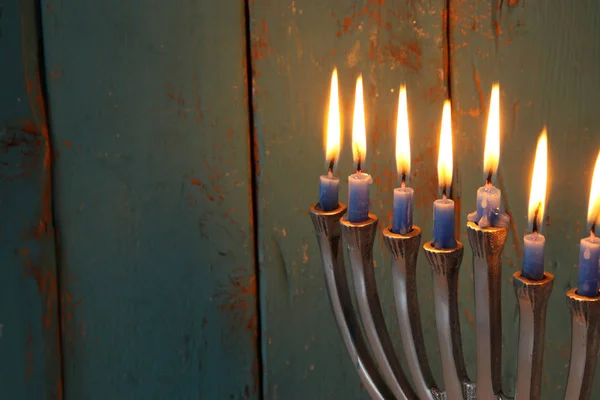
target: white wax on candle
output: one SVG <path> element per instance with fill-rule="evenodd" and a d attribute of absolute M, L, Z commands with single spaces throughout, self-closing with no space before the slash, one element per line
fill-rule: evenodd
<path fill-rule="evenodd" d="M 477 192 L 477 210 L 467 216 L 468 220 L 477 224 L 480 228 L 484 228 L 492 226 L 500 227 L 501 226 L 506 226 L 505 215 L 500 212 L 501 196 L 501 191 L 493 185 L 489 184 L 479 188 Z"/>

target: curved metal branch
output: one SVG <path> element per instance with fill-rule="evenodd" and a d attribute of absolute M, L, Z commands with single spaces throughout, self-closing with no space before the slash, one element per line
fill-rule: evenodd
<path fill-rule="evenodd" d="M 447 397 L 452 400 L 469 399 L 475 399 L 475 387 L 470 381 L 467 374 L 464 361 L 458 307 L 458 278 L 464 250 L 463 245 L 458 241 L 456 249 L 436 249 L 430 241 L 423 246 L 431 268 L 433 278 L 434 300 L 437 330 L 441 356 L 444 381 Z"/>
<path fill-rule="evenodd" d="M 508 229 L 497 227 L 480 228 L 477 224 L 470 222 L 466 225 L 469 241 L 473 251 L 473 259 L 475 299 L 477 373 L 477 394 L 479 399 L 492 399 L 502 394 L 501 358 L 502 354 L 501 280 L 501 257 L 508 235 Z"/>
<path fill-rule="evenodd" d="M 589 297 L 581 296 L 576 293 L 576 287 L 567 292 L 567 301 L 571 312 L 572 320 L 572 337 L 570 367 L 565 397 L 565 399 L 574 399 L 584 400 L 589 399 L 591 394 L 598 354 L 600 325 L 600 296 L 594 297 Z"/>
<path fill-rule="evenodd" d="M 384 379 L 394 394 L 398 399 L 418 399 L 404 373 L 396 356 L 391 339 L 387 330 L 376 285 L 373 263 L 373 245 L 378 223 L 377 217 L 371 214 L 366 222 L 358 223 L 352 223 L 343 219 L 341 221 L 343 237 L 348 249 L 352 271 L 355 293 L 362 323 L 373 353 Z"/>
<path fill-rule="evenodd" d="M 429 366 L 422 330 L 418 298 L 418 292 L 416 280 L 416 270 L 418 254 L 420 249 L 421 231 L 419 227 L 414 226 L 412 231 L 405 235 L 395 234 L 388 228 L 383 231 L 383 238 L 392 258 L 392 279 L 394 291 L 394 299 L 397 316 L 404 352 L 415 389 L 420 399 L 435 400 L 446 398 L 444 393 L 437 387 Z"/>
<path fill-rule="evenodd" d="M 521 270 L 513 274 L 513 283 L 519 306 L 519 332 L 517 373 L 516 400 L 527 399 L 535 400 L 541 397 L 541 381 L 543 366 L 544 342 L 547 304 L 554 284 L 554 276 L 549 273 L 544 273 L 544 278 L 538 281 L 530 280 L 522 276 Z"/>
<path fill-rule="evenodd" d="M 346 205 L 340 204 L 339 208 L 331 212 L 324 212 L 317 209 L 316 205 L 312 206 L 310 211 L 320 248 L 325 279 L 332 308 L 338 327 L 352 361 L 365 388 L 373 400 L 386 400 L 394 397 L 378 371 L 369 351 L 368 346 L 362 334 L 360 325 L 352 303 L 351 294 L 348 284 L 343 257 L 343 251 L 339 221 L 346 211 Z"/>

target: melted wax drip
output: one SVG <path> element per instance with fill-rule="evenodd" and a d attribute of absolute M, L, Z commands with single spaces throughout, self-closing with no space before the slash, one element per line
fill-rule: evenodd
<path fill-rule="evenodd" d="M 509 227 L 510 219 L 509 215 L 503 212 L 498 208 L 492 210 L 490 218 L 484 215 L 478 222 L 477 217 L 477 211 L 470 213 L 467 217 L 468 221 L 476 223 L 480 228 L 495 227 L 500 227 L 505 228 Z"/>

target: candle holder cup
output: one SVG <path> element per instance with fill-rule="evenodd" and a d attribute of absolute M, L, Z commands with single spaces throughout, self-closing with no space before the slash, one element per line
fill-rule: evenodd
<path fill-rule="evenodd" d="M 366 390 L 373 399 L 450 399 L 504 399 L 501 377 L 501 257 L 508 235 L 508 228 L 480 228 L 470 221 L 467 226 L 469 242 L 473 250 L 476 321 L 477 382 L 471 382 L 467 374 L 463 356 L 458 307 L 458 279 L 464 248 L 459 241 L 455 249 L 435 249 L 430 241 L 423 245 L 432 272 L 436 322 L 445 390 L 440 390 L 433 379 L 425 351 L 417 293 L 416 274 L 418 253 L 421 241 L 421 231 L 417 226 L 405 235 L 396 234 L 387 229 L 383 229 L 383 240 L 392 259 L 392 283 L 402 346 L 413 385 L 405 375 L 386 326 L 374 274 L 373 245 L 377 232 L 378 218 L 371 213 L 365 222 L 351 223 L 343 218 L 347 208 L 342 203 L 335 211 L 323 212 L 315 204 L 310 211 L 320 248 L 326 284 L 334 316 L 347 350 Z M 519 305 L 519 329 L 517 399 L 540 399 L 546 310 L 555 277 L 547 272 L 540 281 L 527 280 L 519 271 L 513 275 L 513 282 Z M 573 289 L 566 293 L 572 319 L 572 341 L 570 369 L 565 399 L 590 399 L 599 344 L 600 324 L 600 297 L 581 297 Z M 347 251 L 352 277 L 352 286 L 348 282 L 344 256 L 344 246 Z M 352 291 L 356 297 L 357 311 L 353 304 Z"/>

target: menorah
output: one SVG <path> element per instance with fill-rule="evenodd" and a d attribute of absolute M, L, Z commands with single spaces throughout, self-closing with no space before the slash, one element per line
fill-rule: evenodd
<path fill-rule="evenodd" d="M 347 207 L 340 203 L 334 211 L 324 212 L 316 204 L 311 207 L 311 215 L 320 248 L 326 284 L 334 316 L 347 350 L 366 390 L 373 399 L 507 399 L 502 390 L 501 367 L 501 257 L 508 235 L 508 229 L 503 227 L 481 228 L 471 221 L 467 225 L 469 243 L 473 252 L 475 303 L 477 374 L 475 383 L 468 378 L 464 361 L 458 307 L 458 278 L 463 256 L 463 246 L 459 241 L 454 249 L 436 249 L 430 241 L 422 245 L 432 273 L 436 327 L 440 347 L 444 392 L 437 387 L 428 364 L 422 332 L 416 281 L 416 265 L 421 243 L 421 230 L 416 226 L 405 235 L 396 234 L 387 229 L 383 230 L 383 239 L 392 259 L 393 294 L 402 345 L 412 384 L 402 369 L 386 325 L 375 279 L 373 260 L 373 245 L 377 232 L 378 218 L 371 213 L 365 222 L 351 223 L 344 218 Z M 534 281 L 526 279 L 519 271 L 512 276 L 519 307 L 518 370 L 515 392 L 517 399 L 540 399 L 546 313 L 549 298 L 555 276 L 546 272 L 543 279 Z M 566 293 L 571 315 L 572 335 L 570 364 L 565 399 L 588 399 L 591 393 L 598 349 L 600 321 L 600 297 L 579 296 L 574 288 Z M 352 277 L 352 286 L 348 281 L 344 256 L 344 246 L 347 251 Z M 358 307 L 358 314 L 352 303 L 352 290 Z"/>

